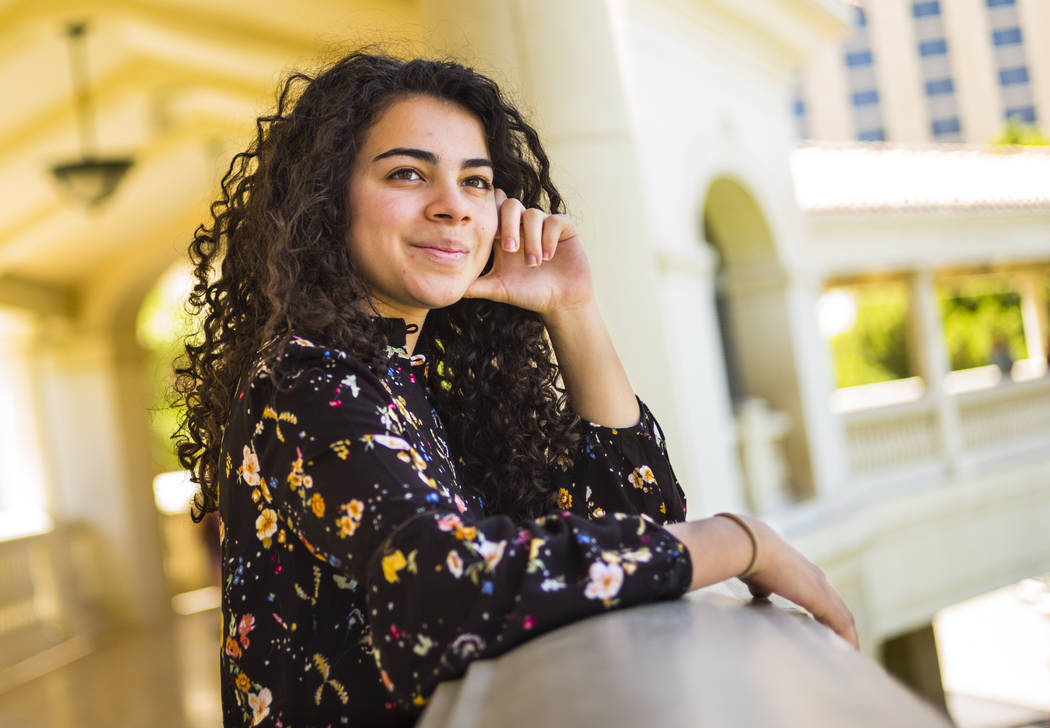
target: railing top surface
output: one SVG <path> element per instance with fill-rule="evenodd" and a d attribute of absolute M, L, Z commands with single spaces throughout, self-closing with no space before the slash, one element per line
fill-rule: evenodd
<path fill-rule="evenodd" d="M 869 727 L 951 726 L 947 718 L 909 693 L 873 663 L 806 616 L 765 603 L 748 604 L 703 590 L 678 600 L 613 612 L 566 626 L 524 644 L 497 659 L 474 662 L 464 679 L 440 685 L 419 724 L 423 728 L 500 726 L 504 728 L 579 726 L 748 726 Z"/>
<path fill-rule="evenodd" d="M 962 407 L 973 407 L 987 404 L 1012 402 L 1050 394 L 1050 376 L 1021 381 L 1007 381 L 993 386 L 946 395 L 956 400 Z M 906 402 L 899 402 L 844 411 L 837 414 L 849 425 L 863 425 L 890 422 L 897 419 L 911 419 L 934 413 L 936 406 L 936 402 L 932 395 L 928 393 L 917 399 Z"/>

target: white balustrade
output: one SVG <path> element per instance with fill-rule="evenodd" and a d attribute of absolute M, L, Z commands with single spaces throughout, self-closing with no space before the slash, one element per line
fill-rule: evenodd
<path fill-rule="evenodd" d="M 1050 376 L 1022 381 L 1001 380 L 997 368 L 982 367 L 978 369 L 952 373 L 946 388 L 957 406 L 966 462 L 977 463 L 1005 455 L 1044 448 L 1050 443 Z M 844 420 L 851 468 L 854 475 L 872 475 L 909 466 L 947 460 L 938 432 L 937 408 L 931 397 L 926 396 L 910 402 L 855 408 L 858 398 L 848 393 L 838 395 L 832 404 Z M 903 384 L 897 383 L 893 392 L 903 389 Z M 881 385 L 869 385 L 869 390 Z M 866 395 L 863 399 L 875 401 Z"/>
<path fill-rule="evenodd" d="M 971 452 L 1007 445 L 1020 445 L 1050 438 L 1050 377 L 1020 382 L 1005 381 L 996 387 L 959 394 L 959 408 L 965 445 Z"/>
<path fill-rule="evenodd" d="M 783 439 L 790 430 L 790 419 L 788 414 L 771 409 L 765 399 L 750 397 L 737 407 L 735 414 L 740 459 L 750 508 L 757 514 L 766 514 L 777 511 L 790 503 L 789 488 L 789 470 L 783 450 Z"/>
<path fill-rule="evenodd" d="M 925 398 L 917 401 L 843 413 L 850 464 L 853 474 L 868 473 L 918 463 L 927 462 L 938 457 L 940 453 L 936 408 L 932 402 Z"/>

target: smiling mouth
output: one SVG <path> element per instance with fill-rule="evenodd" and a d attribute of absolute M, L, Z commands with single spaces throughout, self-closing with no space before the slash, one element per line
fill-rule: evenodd
<path fill-rule="evenodd" d="M 427 243 L 413 244 L 412 247 L 420 252 L 428 258 L 437 262 L 446 263 L 457 263 L 467 258 L 468 254 L 468 250 L 458 245 L 441 242 L 431 244 Z"/>

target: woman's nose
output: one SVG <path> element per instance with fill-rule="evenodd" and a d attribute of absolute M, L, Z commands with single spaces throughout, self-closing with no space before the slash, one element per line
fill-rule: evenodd
<path fill-rule="evenodd" d="M 434 184 L 431 197 L 427 204 L 425 212 L 428 219 L 457 223 L 470 220 L 470 206 L 463 189 L 457 181 L 444 181 Z"/>

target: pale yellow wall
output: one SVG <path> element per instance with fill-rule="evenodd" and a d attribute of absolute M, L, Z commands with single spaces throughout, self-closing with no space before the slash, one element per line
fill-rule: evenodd
<path fill-rule="evenodd" d="M 997 71 L 984 0 L 954 0 L 941 3 L 948 40 L 963 136 L 967 142 L 984 143 L 994 138 L 1002 129 L 1002 106 L 997 78 Z M 1030 41 L 1026 36 L 1025 45 L 1030 47 Z"/>
<path fill-rule="evenodd" d="M 881 110 L 888 139 L 904 142 L 920 142 L 927 140 L 929 123 L 925 106 L 918 53 L 905 51 L 915 47 L 915 35 L 912 27 L 911 0 L 882 0 L 868 4 L 868 31 L 875 59 L 875 71 L 880 93 Z"/>
<path fill-rule="evenodd" d="M 814 139 L 840 141 L 853 139 L 856 134 L 850 106 L 842 101 L 848 98 L 849 94 L 845 70 L 842 60 L 842 47 L 839 41 L 824 42 L 815 52 L 812 64 L 803 77 L 803 96 L 807 107 L 809 132 Z"/>
<path fill-rule="evenodd" d="M 1036 113 L 1043 131 L 1050 130 L 1050 3 L 1046 0 L 1018 0 L 1018 6 L 1025 37 L 1025 43 Z"/>

